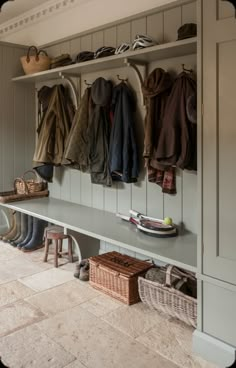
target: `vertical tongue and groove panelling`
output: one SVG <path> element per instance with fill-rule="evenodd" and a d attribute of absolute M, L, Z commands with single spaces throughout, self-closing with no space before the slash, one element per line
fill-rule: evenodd
<path fill-rule="evenodd" d="M 104 70 L 98 73 L 91 73 L 82 75 L 81 91 L 82 95 L 86 87 L 83 81 L 93 82 L 97 77 L 101 76 L 108 79 L 112 79 L 114 83 L 118 84 L 117 74 L 124 78 L 128 78 L 130 84 L 136 93 L 137 97 L 136 125 L 138 133 L 138 141 L 141 166 L 140 179 L 136 184 L 115 183 L 110 189 L 90 183 L 90 175 L 74 170 L 61 168 L 57 168 L 54 182 L 50 187 L 51 196 L 92 207 L 106 210 L 114 213 L 118 211 L 126 214 L 131 207 L 143 212 L 158 217 L 171 216 L 177 224 L 183 223 L 187 229 L 193 232 L 197 233 L 196 209 L 197 205 L 194 201 L 196 197 L 197 187 L 197 173 L 177 170 L 177 194 L 173 196 L 163 194 L 158 186 L 147 181 L 142 158 L 144 127 L 145 108 L 142 104 L 142 97 L 137 78 L 133 71 L 128 68 Z M 53 56 L 67 51 L 74 57 L 82 50 L 94 51 L 101 45 L 116 46 L 123 42 L 131 42 L 137 33 L 148 34 L 161 43 L 177 40 L 177 29 L 183 24 L 189 22 L 196 22 L 196 4 L 194 0 L 175 7 L 154 11 L 146 15 L 118 22 L 114 25 L 93 32 L 89 32 L 72 39 L 54 45 L 47 48 L 48 53 Z M 181 71 L 181 63 L 196 70 L 196 54 L 187 56 L 154 62 L 149 65 L 149 72 L 158 66 L 170 71 L 174 75 Z"/>

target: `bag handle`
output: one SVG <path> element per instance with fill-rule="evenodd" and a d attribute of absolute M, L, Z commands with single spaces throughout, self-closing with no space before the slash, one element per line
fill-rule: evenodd
<path fill-rule="evenodd" d="M 16 191 L 16 183 L 19 182 L 23 184 L 24 192 L 27 196 L 29 193 L 29 191 L 26 183 L 24 179 L 22 178 L 16 178 L 14 181 L 14 188 Z"/>
<path fill-rule="evenodd" d="M 44 50 L 40 50 L 37 52 L 37 56 L 41 55 L 39 54 L 44 54 L 44 56 L 48 56 L 47 52 Z"/>
<path fill-rule="evenodd" d="M 35 54 L 35 60 L 37 61 L 39 60 L 38 51 L 37 47 L 35 46 L 30 46 L 28 49 L 26 58 L 26 62 L 29 63 L 30 61 L 30 51 L 33 50 L 34 50 Z"/>
<path fill-rule="evenodd" d="M 29 173 L 35 174 L 34 175 L 37 180 L 38 183 L 38 180 L 39 182 L 38 177 L 35 171 L 33 170 L 27 170 L 23 175 L 21 179 L 24 180 L 25 179 L 25 175 Z"/>

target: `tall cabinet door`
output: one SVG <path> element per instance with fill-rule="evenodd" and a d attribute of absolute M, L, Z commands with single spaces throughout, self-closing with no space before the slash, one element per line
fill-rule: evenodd
<path fill-rule="evenodd" d="M 236 21 L 234 7 L 228 2 L 220 0 L 208 0 L 203 2 L 203 111 L 203 153 L 202 157 L 203 169 L 203 273 L 212 277 L 236 284 Z"/>

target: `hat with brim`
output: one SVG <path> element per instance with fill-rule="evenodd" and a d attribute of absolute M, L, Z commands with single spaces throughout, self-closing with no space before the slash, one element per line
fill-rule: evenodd
<path fill-rule="evenodd" d="M 197 25 L 194 23 L 186 23 L 179 28 L 177 32 L 178 34 L 178 39 L 176 40 L 181 40 L 193 37 L 196 37 L 197 33 Z"/>

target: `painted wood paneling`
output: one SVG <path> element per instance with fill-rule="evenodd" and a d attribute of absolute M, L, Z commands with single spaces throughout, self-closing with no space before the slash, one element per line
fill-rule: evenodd
<path fill-rule="evenodd" d="M 20 57 L 26 54 L 26 49 L 14 46 L 6 45 L 0 45 L 0 69 L 5 72 L 1 74 L 1 82 L 2 92 L 0 95 L 0 180 L 0 191 L 12 190 L 13 186 L 14 178 L 18 176 L 22 176 L 25 171 L 32 168 L 33 151 L 35 143 L 35 111 L 34 86 L 26 86 L 20 84 L 16 85 L 11 80 L 12 76 L 22 73 L 20 61 Z"/>
<path fill-rule="evenodd" d="M 182 22 L 181 11 L 181 7 L 177 7 L 175 8 L 174 8 L 164 12 L 164 42 L 171 42 L 176 40 L 177 38 L 177 31 L 180 26 L 181 26 Z"/>
<path fill-rule="evenodd" d="M 197 23 L 196 14 L 196 2 L 191 2 L 193 3 L 186 4 L 182 6 L 182 24 L 189 23 Z"/>
<path fill-rule="evenodd" d="M 153 39 L 159 43 L 163 43 L 164 39 L 164 16 L 163 12 L 161 12 L 148 16 L 147 19 L 147 34 L 153 38 Z"/>
<path fill-rule="evenodd" d="M 163 194 L 160 187 L 147 181 L 146 172 L 142 158 L 144 134 L 144 124 L 145 108 L 142 104 L 142 98 L 138 80 L 133 70 L 126 68 L 106 70 L 99 73 L 92 73 L 81 76 L 81 89 L 82 95 L 85 89 L 84 79 L 92 82 L 99 76 L 112 80 L 114 84 L 119 83 L 116 76 L 118 74 L 123 78 L 127 78 L 137 97 L 137 110 L 135 114 L 135 123 L 138 133 L 138 143 L 141 168 L 139 182 L 134 184 L 114 183 L 110 189 L 95 184 L 91 184 L 90 175 L 74 170 L 68 169 L 66 176 L 64 169 L 56 168 L 55 182 L 51 186 L 51 196 L 109 211 L 114 213 L 118 212 L 127 213 L 131 207 L 155 217 L 171 216 L 177 224 L 181 224 L 189 230 L 195 233 L 197 232 L 196 213 L 196 204 L 191 198 L 196 198 L 197 186 L 197 178 L 196 174 L 178 171 L 177 180 L 177 194 L 173 196 Z M 191 22 L 196 19 L 195 2 L 191 2 L 182 6 L 178 6 L 164 12 L 159 12 L 123 23 L 117 23 L 117 25 L 83 35 L 68 42 L 68 48 L 63 41 L 49 51 L 55 56 L 59 50 L 69 50 L 73 56 L 83 50 L 94 50 L 103 45 L 118 45 L 123 42 L 131 42 L 137 33 L 147 33 L 160 43 L 177 40 L 177 30 L 184 22 Z M 170 72 L 174 78 L 181 70 L 181 64 L 185 63 L 186 67 L 196 69 L 196 55 L 188 55 L 190 56 L 158 61 L 149 65 L 148 73 L 157 67 L 161 67 Z"/>
<path fill-rule="evenodd" d="M 234 17 L 235 11 L 234 13 L 234 8 L 232 4 L 226 1 L 218 0 L 218 17 L 219 19 L 223 19 L 231 17 Z"/>
<path fill-rule="evenodd" d="M 109 46 L 117 47 L 117 28 L 115 26 L 104 30 L 104 45 Z"/>

